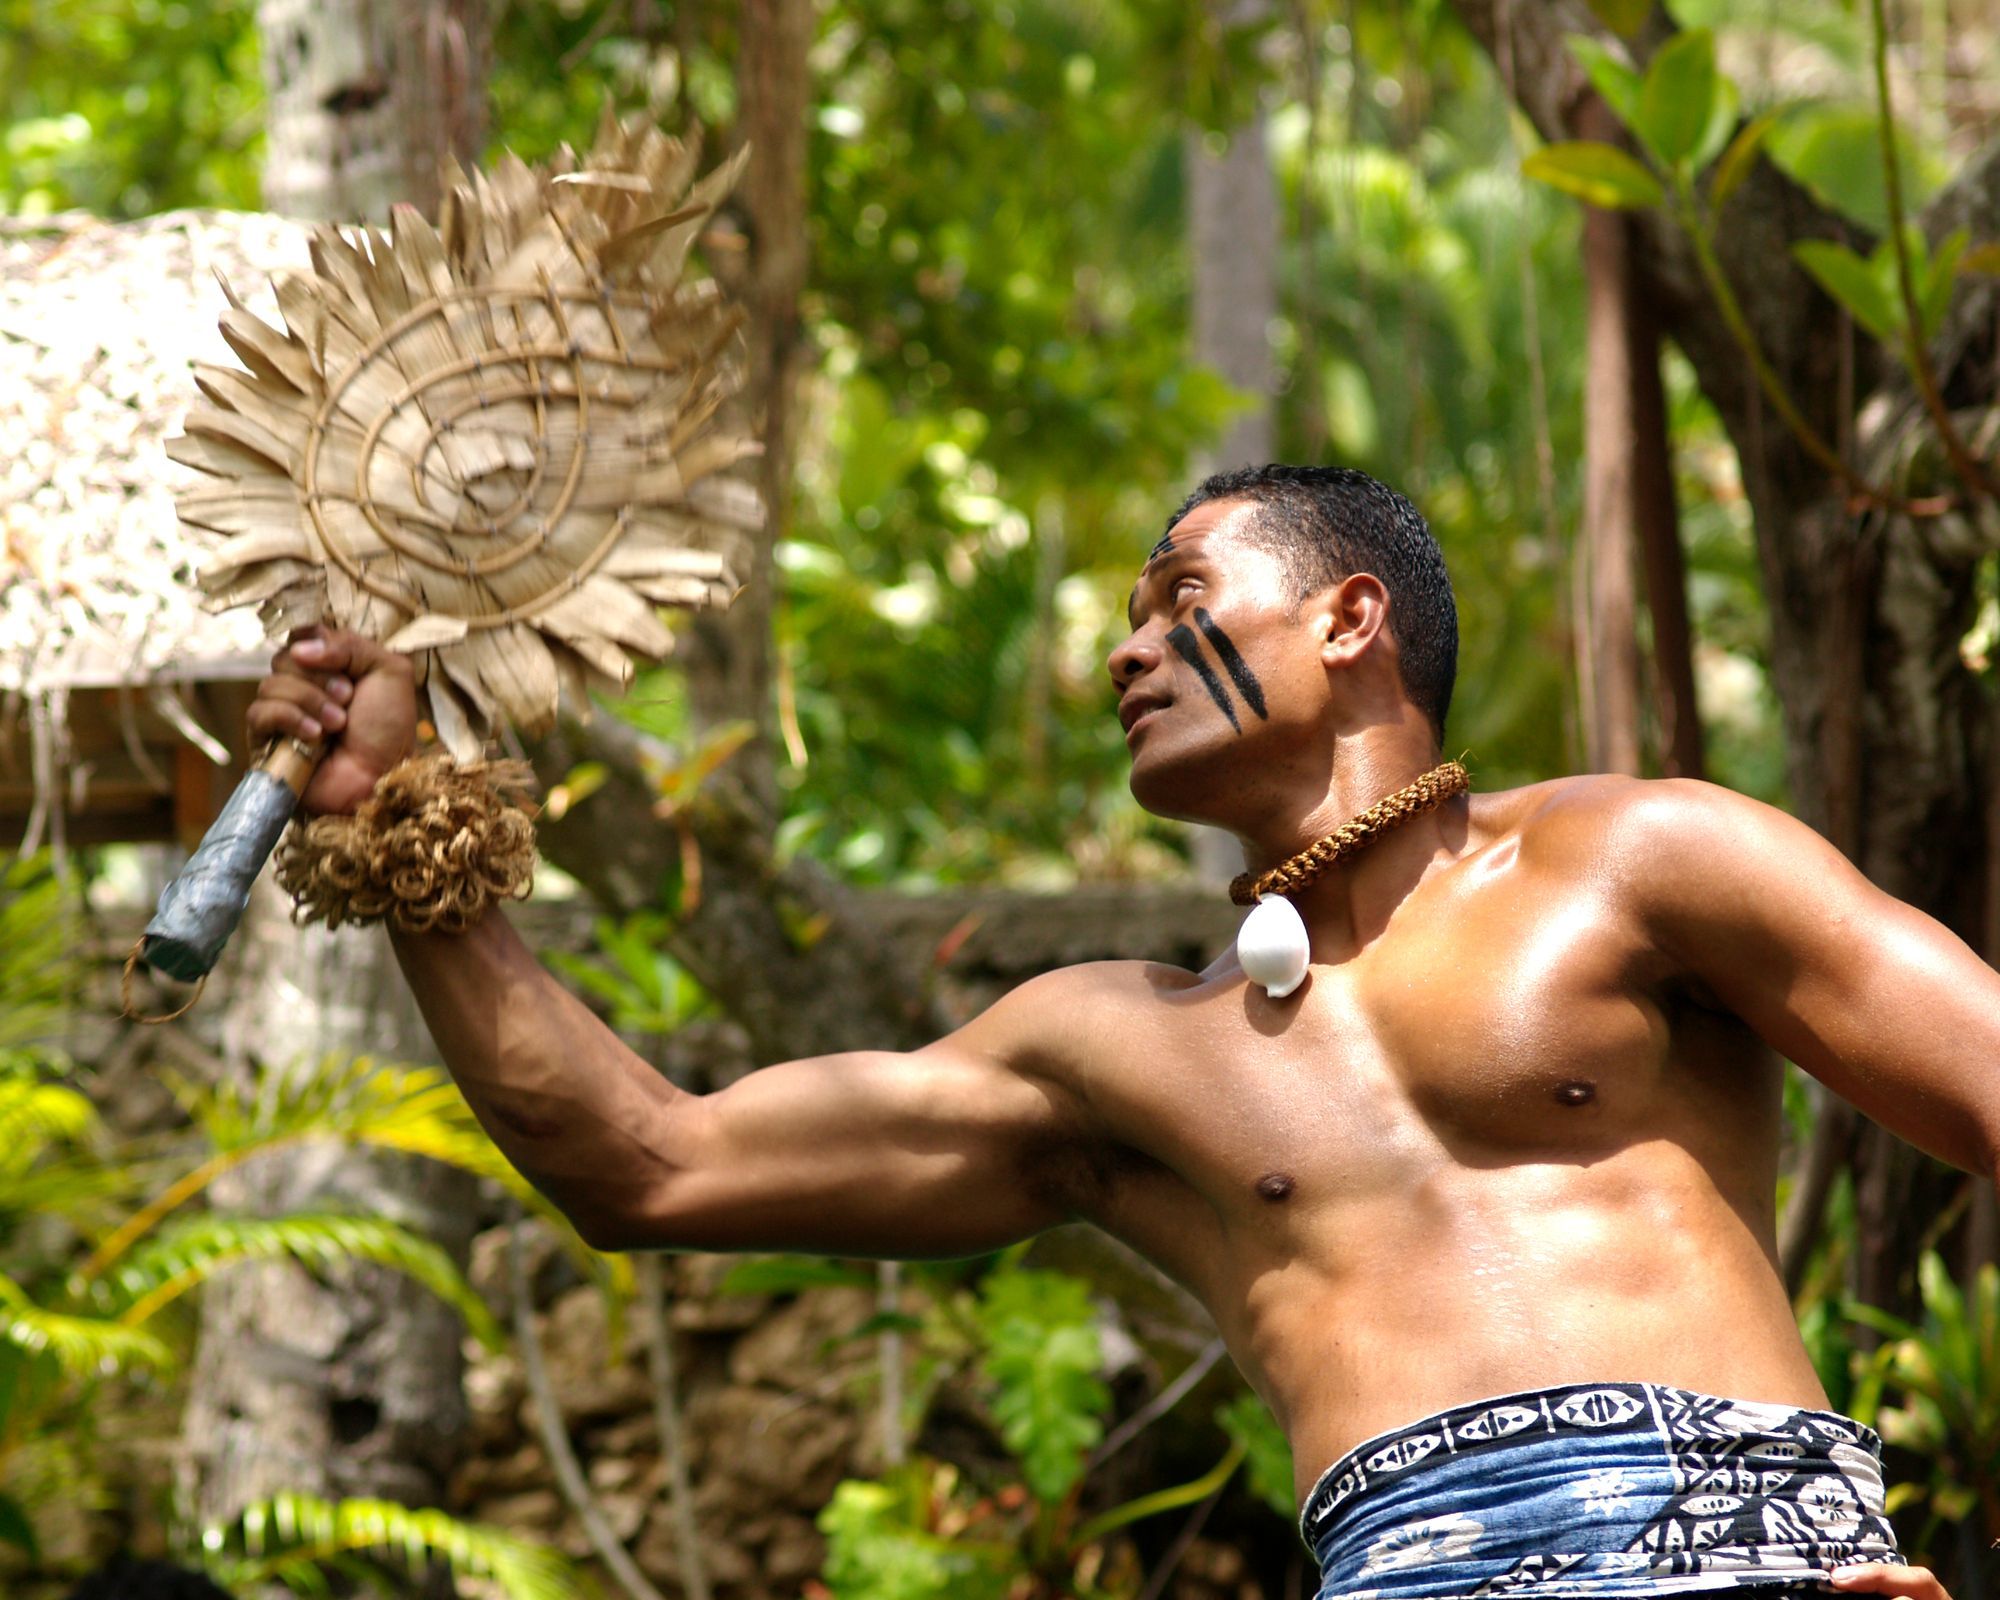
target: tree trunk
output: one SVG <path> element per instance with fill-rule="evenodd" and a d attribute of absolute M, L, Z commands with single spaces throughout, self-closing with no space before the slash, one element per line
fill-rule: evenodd
<path fill-rule="evenodd" d="M 754 794 L 759 809 L 775 819 L 777 794 L 773 762 L 773 625 L 776 612 L 776 547 L 789 524 L 795 399 L 806 356 L 799 302 L 809 267 L 807 228 L 807 120 L 810 101 L 809 51 L 816 13 L 808 0 L 742 0 L 738 69 L 740 120 L 734 138 L 753 152 L 734 203 L 748 233 L 747 253 L 718 252 L 712 268 L 749 313 L 747 380 L 739 402 L 748 408 L 765 448 L 757 472 L 767 520 L 742 561 L 742 588 L 726 615 L 700 618 L 685 632 L 680 653 L 694 729 L 703 734 L 731 722 L 749 722 L 758 736 L 732 763 Z"/>
<path fill-rule="evenodd" d="M 1653 640 L 1653 684 L 1663 767 L 1670 776 L 1702 776 L 1702 739 L 1695 694 L 1685 582 L 1660 362 L 1660 330 L 1637 280 L 1631 224 L 1622 213 L 1591 208 L 1585 213 L 1583 251 L 1587 295 L 1586 482 L 1583 549 L 1590 605 L 1578 622 L 1589 645 L 1591 692 L 1585 696 L 1587 765 L 1593 770 L 1637 774 L 1641 769 L 1641 695 L 1634 573 L 1642 573 Z M 1587 137 L 1618 143 L 1620 125 L 1602 101 L 1591 101 L 1578 116 Z"/>
<path fill-rule="evenodd" d="M 1244 398 L 1212 452 L 1212 468 L 1224 469 L 1270 462 L 1275 454 L 1273 396 L 1276 377 L 1268 333 L 1277 311 L 1274 269 L 1278 231 L 1277 192 L 1266 143 L 1265 120 L 1261 110 L 1249 121 L 1230 131 L 1220 152 L 1211 148 L 1212 135 L 1195 128 L 1185 134 L 1189 240 L 1192 281 L 1192 356 L 1197 363 L 1213 369 Z"/>
<path fill-rule="evenodd" d="M 1268 332 L 1278 312 L 1275 264 L 1278 254 L 1279 216 L 1277 187 L 1267 146 L 1266 118 L 1260 105 L 1249 119 L 1222 136 L 1194 126 L 1183 133 L 1191 291 L 1190 355 L 1197 364 L 1210 368 L 1238 392 L 1241 402 L 1214 447 L 1195 463 L 1195 475 L 1270 462 L 1276 455 L 1274 401 L 1276 374 Z M 1241 850 L 1234 838 L 1218 828 L 1193 829 L 1193 861 L 1199 875 L 1222 884 L 1243 870 Z M 1269 14 L 1270 0 L 1207 0 L 1217 27 L 1242 25 Z"/>
<path fill-rule="evenodd" d="M 1634 492 L 1644 594 L 1652 631 L 1654 696 L 1660 731 L 1661 764 L 1667 776 L 1699 779 L 1705 776 L 1704 742 L 1695 677 L 1684 551 L 1681 542 L 1672 452 L 1661 371 L 1662 339 L 1658 319 L 1628 270 L 1627 327 L 1631 342 Z M 1631 233 L 1627 223 L 1627 266 Z"/>
<path fill-rule="evenodd" d="M 1629 266 L 1623 218 L 1615 212 L 1591 208 L 1584 213 L 1583 246 L 1587 298 L 1585 408 L 1585 485 L 1583 526 L 1577 554 L 1585 578 L 1574 589 L 1583 606 L 1575 622 L 1587 645 L 1585 760 L 1590 771 L 1637 775 L 1640 771 L 1640 699 L 1636 580 L 1637 530 L 1633 352 L 1629 321 Z"/>
<path fill-rule="evenodd" d="M 392 203 L 411 203 L 434 217 L 440 196 L 438 169 L 447 154 L 471 165 L 485 142 L 489 41 L 484 0 L 257 0 L 268 100 L 263 189 L 266 209 L 313 220 L 385 221 Z"/>
<path fill-rule="evenodd" d="M 238 1266 L 203 1296 L 201 1341 L 184 1422 L 190 1502 L 204 1520 L 231 1518 L 247 1501 L 285 1489 L 331 1496 L 376 1495 L 420 1505 L 438 1504 L 459 1452 L 467 1414 L 460 1384 L 462 1329 L 456 1315 L 400 1275 L 364 1265 L 317 1277 L 289 1264 Z M 385 217 L 392 201 L 413 200 L 435 213 L 437 167 L 446 153 L 472 160 L 484 135 L 485 12 L 477 0 L 262 0 L 258 14 L 271 86 L 266 184 L 272 208 L 336 220 Z M 297 929 L 267 873 L 230 956 L 246 968 L 240 1003 L 225 1025 L 227 1069 L 248 1083 L 270 1073 L 311 1072 L 327 1055 L 432 1060 L 437 1055 L 380 930 Z M 475 1183 L 430 1163 L 330 1147 L 251 1164 L 216 1189 L 215 1204 L 268 1216 L 296 1210 L 350 1210 L 404 1221 L 464 1260 L 474 1223 Z"/>
<path fill-rule="evenodd" d="M 183 1426 L 193 1503 L 203 1521 L 231 1517 L 248 1501 L 285 1489 L 328 1496 L 376 1495 L 420 1505 L 438 1503 L 467 1421 L 459 1381 L 462 1326 L 436 1299 L 387 1269 L 359 1265 L 319 1277 L 289 1263 L 240 1265 L 214 1282 L 203 1296 L 201 1337 Z M 311 1073 L 327 1055 L 430 1060 L 436 1054 L 380 930 L 299 929 L 289 921 L 289 901 L 266 875 L 229 953 L 241 968 L 236 1001 L 223 1026 L 224 1060 L 244 1083 Z M 415 1159 L 360 1153 L 330 1143 L 252 1162 L 215 1186 L 216 1206 L 266 1216 L 298 1211 L 345 1211 L 393 1218 L 436 1240 L 463 1262 L 470 1245 L 476 1192 L 470 1179 Z"/>
<path fill-rule="evenodd" d="M 1954 517 L 1925 521 L 1851 511 L 1842 492 L 1769 413 L 1700 276 L 1688 240 L 1660 213 L 1633 216 L 1638 287 L 1689 360 L 1740 456 L 1770 616 L 1772 677 L 1784 719 L 1792 808 L 1844 850 L 1879 885 L 1975 941 L 1981 936 L 1981 891 L 1988 874 L 1983 798 L 1993 785 L 1985 694 L 1958 650 L 1972 617 L 1977 558 L 1991 544 Z M 1792 242 L 1852 233 L 1767 163 L 1759 162 L 1729 203 L 1716 241 L 1721 263 L 1768 358 L 1822 438 L 1851 438 L 1861 471 L 1915 495 L 1945 488 L 1936 448 L 1922 448 L 1929 427 L 1907 383 L 1872 343 L 1856 352 L 1851 384 L 1843 382 L 1835 309 L 1789 259 Z M 1874 1130 L 1864 1130 L 1856 1158 L 1860 1241 L 1853 1288 L 1864 1300 L 1907 1309 L 1911 1302 L 1915 1239 L 1961 1181 Z M 1491 52 L 1503 18 L 1509 26 L 1518 102 L 1547 139 L 1580 137 L 1576 116 L 1589 91 L 1561 40 L 1577 19 L 1570 11 L 1492 0 L 1456 0 L 1460 17 Z M 1982 279 L 1964 286 L 1932 353 L 1948 403 L 1962 410 L 1991 407 L 1995 392 L 1996 286 Z M 1932 239 L 1961 224 L 1988 238 L 2000 227 L 2000 148 L 1975 159 L 1920 220 Z"/>

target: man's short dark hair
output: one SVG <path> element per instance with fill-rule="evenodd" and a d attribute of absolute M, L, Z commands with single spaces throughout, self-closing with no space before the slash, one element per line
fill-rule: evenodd
<path fill-rule="evenodd" d="M 1456 676 L 1458 632 L 1454 596 L 1443 557 L 1422 515 L 1406 497 L 1364 473 L 1350 468 L 1271 464 L 1216 473 L 1203 480 L 1168 521 L 1169 529 L 1206 501 L 1245 500 L 1261 508 L 1250 529 L 1278 554 L 1293 581 L 1295 602 L 1360 571 L 1379 577 L 1391 597 L 1390 628 L 1397 642 L 1402 682 L 1410 700 L 1428 717 L 1440 746 Z"/>

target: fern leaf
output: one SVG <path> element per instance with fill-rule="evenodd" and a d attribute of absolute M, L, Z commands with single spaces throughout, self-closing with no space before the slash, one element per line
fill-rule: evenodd
<path fill-rule="evenodd" d="M 157 1335 L 104 1317 L 52 1311 L 36 1304 L 15 1281 L 0 1275 L 0 1339 L 31 1353 L 48 1353 L 72 1376 L 87 1377 L 137 1366 L 164 1369 L 174 1364 L 172 1353 Z"/>
<path fill-rule="evenodd" d="M 437 1068 L 379 1063 L 367 1055 L 348 1058 L 329 1056 L 313 1066 L 248 1084 L 236 1082 L 196 1085 L 177 1077 L 169 1083 L 191 1118 L 200 1125 L 217 1153 L 261 1147 L 305 1137 L 341 1137 L 365 1140 L 371 1132 L 438 1118 L 477 1127 L 449 1076 Z"/>
<path fill-rule="evenodd" d="M 87 1134 L 97 1122 L 96 1112 L 88 1099 L 77 1091 L 57 1084 L 21 1080 L 0 1081 L 0 1172 L 24 1170 L 53 1145 L 72 1143 Z"/>
<path fill-rule="evenodd" d="M 445 1563 L 455 1575 L 489 1578 L 511 1600 L 574 1600 L 586 1590 L 580 1574 L 559 1554 L 489 1526 L 461 1521 L 444 1513 L 370 1498 L 331 1502 L 307 1495 L 281 1494 L 249 1506 L 233 1523 L 212 1525 L 201 1537 L 201 1557 L 212 1578 L 238 1592 L 275 1579 L 306 1594 L 326 1592 L 311 1576 L 357 1553 L 396 1559 L 413 1572 L 428 1564 Z"/>
<path fill-rule="evenodd" d="M 140 1187 L 132 1169 L 114 1164 L 101 1164 L 93 1159 L 50 1163 L 23 1174 L 0 1174 L 0 1215 L 56 1215 L 77 1223 L 80 1214 L 92 1213 L 101 1202 L 128 1195 Z"/>
<path fill-rule="evenodd" d="M 417 1281 L 459 1312 L 473 1335 L 491 1350 L 504 1342 L 494 1317 L 446 1252 L 432 1242 L 387 1219 L 334 1213 L 304 1213 L 270 1219 L 215 1213 L 199 1213 L 179 1220 L 134 1249 L 110 1276 L 110 1288 L 126 1302 L 119 1321 L 135 1327 L 230 1264 L 243 1260 L 289 1258 L 320 1271 L 343 1262 L 366 1261 L 389 1267 Z"/>
<path fill-rule="evenodd" d="M 268 1078 L 257 1086 L 232 1083 L 197 1085 L 175 1076 L 168 1083 L 218 1156 L 239 1155 L 305 1139 L 338 1139 L 417 1154 L 523 1189 L 525 1184 L 491 1142 L 448 1074 L 436 1067 L 381 1063 L 362 1057 L 327 1057 L 313 1070 Z"/>
<path fill-rule="evenodd" d="M 65 1009 L 81 978 L 83 964 L 77 952 L 82 949 L 75 906 L 55 873 L 48 851 L 29 857 L 16 857 L 0 866 L 0 1053 L 28 1062 L 53 1054 L 49 1046 L 63 1034 Z"/>

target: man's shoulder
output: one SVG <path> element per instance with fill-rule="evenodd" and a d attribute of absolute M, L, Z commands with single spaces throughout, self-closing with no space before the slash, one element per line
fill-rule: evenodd
<path fill-rule="evenodd" d="M 1163 963 L 1140 960 L 1105 960 L 1057 968 L 1022 983 L 996 1001 L 968 1028 L 1017 1066 L 1070 1081 L 1089 1079 L 1106 1067 L 1152 1049 L 1166 1033 L 1174 1005 L 1195 996 L 1206 986 L 1198 974 Z"/>
<path fill-rule="evenodd" d="M 1544 848 L 1647 849 L 1716 840 L 1716 832 L 1790 822 L 1783 812 L 1729 789 L 1703 780 L 1587 774 L 1477 795 L 1473 807 L 1474 828 L 1488 840 L 1511 835 Z"/>
<path fill-rule="evenodd" d="M 1081 1023 L 1126 1019 L 1202 987 L 1201 975 L 1163 962 L 1137 959 L 1115 959 L 1079 963 L 1049 970 L 1020 984 L 995 1003 L 995 1011 L 1004 1008 L 1032 1025 L 1073 1027 Z"/>
<path fill-rule="evenodd" d="M 1717 784 L 1691 779 L 1644 779 L 1613 775 L 1584 775 L 1481 796 L 1473 811 L 1474 828 L 1482 845 L 1512 842 L 1525 863 L 1651 904 L 1698 893 L 1745 870 L 1793 861 L 1811 855 L 1819 837 L 1781 810 Z"/>

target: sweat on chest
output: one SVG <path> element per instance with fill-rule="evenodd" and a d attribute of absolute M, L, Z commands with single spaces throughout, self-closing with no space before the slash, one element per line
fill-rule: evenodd
<path fill-rule="evenodd" d="M 1287 1206 L 1335 1191 L 1375 1187 L 1470 1144 L 1488 1150 L 1537 1150 L 1579 1136 L 1595 1141 L 1653 1103 L 1666 1056 L 1665 1024 L 1625 993 L 1591 983 L 1530 981 L 1515 967 L 1474 963 L 1467 970 L 1413 973 L 1388 984 L 1337 968 L 1319 968 L 1283 1028 L 1268 1032 L 1246 1018 L 1236 1038 L 1191 1070 L 1209 1109 L 1187 1126 L 1188 1156 L 1210 1182 L 1263 1205 Z"/>

